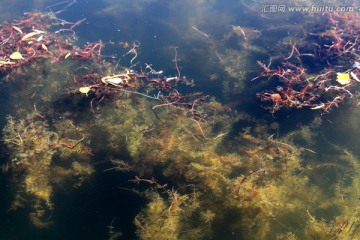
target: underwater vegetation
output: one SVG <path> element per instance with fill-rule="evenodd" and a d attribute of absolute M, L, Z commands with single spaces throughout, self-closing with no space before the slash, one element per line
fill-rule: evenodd
<path fill-rule="evenodd" d="M 148 201 L 133 219 L 136 237 L 140 239 L 354 239 L 360 238 L 359 193 L 359 159 L 352 149 L 348 149 L 319 132 L 325 121 L 319 115 L 306 125 L 298 124 L 296 130 L 279 133 L 279 125 L 235 110 L 200 92 L 186 92 L 196 84 L 182 75 L 177 59 L 177 47 L 172 48 L 175 77 L 168 77 L 155 66 L 146 63 L 140 67 L 135 64 L 140 46 L 137 40 L 131 43 L 121 42 L 119 46 L 124 52 L 122 56 L 129 58 L 129 67 L 120 66 L 118 61 L 105 60 L 101 52 L 108 44 L 101 41 L 86 44 L 82 47 L 77 46 L 74 28 L 83 22 L 68 23 L 51 14 L 31 13 L 21 20 L 2 24 L 0 32 L 2 46 L 0 70 L 4 75 L 0 82 L 11 91 L 9 104 L 13 104 L 2 130 L 1 144 L 6 150 L 6 160 L 1 167 L 14 190 L 13 200 L 8 212 L 27 207 L 30 222 L 39 228 L 51 228 L 54 206 L 53 198 L 57 191 L 77 191 L 95 174 L 95 165 L 110 164 L 101 175 L 110 172 L 132 174 L 128 181 L 133 184 L 131 190 Z M 308 38 L 297 42 L 293 39 L 286 39 L 284 52 L 279 52 L 273 68 L 271 63 L 258 62 L 263 71 L 252 80 L 276 79 L 279 85 L 275 90 L 265 90 L 257 95 L 263 100 L 270 103 L 266 108 L 273 115 L 282 108 L 309 108 L 326 112 L 348 98 L 355 97 L 359 66 L 356 52 L 359 41 L 356 32 L 348 32 L 359 24 L 357 14 L 323 16 L 332 21 L 321 30 L 309 33 Z M 230 31 L 211 50 L 215 57 L 227 67 L 225 71 L 234 78 L 246 77 L 237 56 L 262 51 L 252 43 L 262 35 L 254 29 L 233 25 Z M 109 239 L 120 239 L 123 235 L 114 227 L 117 218 L 113 218 L 109 227 Z M 311 58 L 314 63 L 322 63 L 308 75 L 303 57 Z M 232 51 L 225 46 L 234 38 L 240 50 Z M 194 26 L 192 30 L 213 42 L 206 33 Z M 306 40 L 317 44 L 312 53 Z M 343 63 L 348 64 L 340 67 L 332 68 Z M 331 66 L 322 67 L 327 61 Z"/>
<path fill-rule="evenodd" d="M 346 213 L 348 208 L 353 209 L 357 206 L 354 196 L 358 195 L 356 188 L 358 177 L 351 172 L 343 173 L 349 168 L 356 173 L 358 166 L 358 161 L 353 154 L 331 143 L 326 143 L 338 153 L 328 159 L 327 163 L 321 162 L 323 157 L 311 149 L 320 138 L 314 131 L 321 125 L 321 118 L 316 118 L 311 125 L 301 127 L 298 131 L 292 132 L 282 138 L 264 137 L 264 132 L 254 134 L 254 130 L 246 128 L 234 137 L 236 142 L 229 139 L 233 123 L 241 119 L 252 122 L 256 125 L 263 124 L 245 115 L 235 115 L 226 111 L 219 103 L 210 102 L 208 108 L 218 112 L 205 123 L 199 123 L 184 116 L 166 111 L 157 113 L 160 121 L 145 104 L 127 105 L 125 112 L 120 108 L 105 108 L 101 118 L 93 121 L 95 126 L 102 130 L 112 144 L 103 146 L 112 154 L 111 159 L 122 158 L 127 167 L 114 160 L 114 171 L 130 169 L 139 175 L 130 181 L 138 184 L 147 184 L 154 187 L 143 194 L 150 200 L 147 207 L 143 209 L 135 219 L 138 237 L 142 239 L 204 239 L 224 235 L 230 237 L 229 233 L 233 232 L 247 239 L 264 239 L 294 235 L 301 239 L 326 239 L 330 236 L 349 236 L 349 239 L 356 239 L 358 232 L 352 228 L 345 231 L 338 229 L 347 221 L 355 226 L 359 224 L 353 216 L 355 211 Z M 322 177 L 327 173 L 333 174 L 332 180 L 325 183 Z M 295 145 L 305 141 L 309 146 L 303 147 Z M 173 212 L 174 204 L 178 210 Z M 124 150 L 129 155 L 123 156 Z M 162 181 L 156 180 L 157 175 Z"/>
<path fill-rule="evenodd" d="M 47 124 L 47 123 L 36 114 L 34 113 L 20 120 L 17 120 L 10 116 L 7 119 L 7 124 L 3 130 L 3 141 L 7 148 L 9 156 L 9 161 L 3 165 L 3 172 L 11 174 L 13 187 L 18 189 L 11 207 L 9 210 L 13 211 L 21 207 L 30 206 L 32 210 L 29 214 L 30 219 L 33 224 L 40 228 L 46 227 L 51 223 L 50 216 L 54 207 L 51 200 L 53 194 L 54 188 L 65 185 L 66 181 L 72 180 L 73 186 L 80 187 L 85 180 L 93 174 L 94 170 L 90 162 L 91 151 L 88 147 L 84 146 L 83 142 L 85 135 L 81 133 L 81 129 L 77 128 L 70 121 L 65 120 L 56 124 L 53 132 Z M 71 125 L 73 129 L 69 128 Z"/>

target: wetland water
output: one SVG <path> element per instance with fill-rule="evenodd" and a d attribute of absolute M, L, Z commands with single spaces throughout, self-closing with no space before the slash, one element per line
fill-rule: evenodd
<path fill-rule="evenodd" d="M 287 239 L 358 239 L 360 234 L 359 197 L 359 146 L 360 23 L 359 6 L 351 1 L 324 2 L 317 8 L 316 1 L 292 1 L 285 5 L 275 2 L 200 0 L 172 1 L 142 0 L 127 1 L 123 0 L 8 1 L 0 0 L 0 106 L 1 148 L 0 159 L 0 239 Z"/>

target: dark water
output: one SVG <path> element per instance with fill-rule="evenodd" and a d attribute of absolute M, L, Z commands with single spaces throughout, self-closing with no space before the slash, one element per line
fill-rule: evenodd
<path fill-rule="evenodd" d="M 178 55 L 177 61 L 182 76 L 195 81 L 196 85 L 190 89 L 185 86 L 179 87 L 181 91 L 200 91 L 230 108 L 234 119 L 224 144 L 230 152 L 239 150 L 238 136 L 248 129 L 250 134 L 258 134 L 264 138 L 273 134 L 277 137 L 285 137 L 300 148 L 310 148 L 318 153 L 316 160 L 322 163 L 337 162 L 330 155 L 340 155 L 339 151 L 348 156 L 358 157 L 359 112 L 358 89 L 354 89 L 354 98 L 343 103 L 328 114 L 306 108 L 300 109 L 295 108 L 283 109 L 273 115 L 262 106 L 272 106 L 273 102 L 262 102 L 255 93 L 276 88 L 281 82 L 273 82 L 262 79 L 252 81 L 262 70 L 256 63 L 257 59 L 266 64 L 271 60 L 273 65 L 280 65 L 284 58 L 284 47 L 279 44 L 294 38 L 301 39 L 308 30 L 321 32 L 325 14 L 320 13 L 315 16 L 302 13 L 261 13 L 264 4 L 230 0 L 222 1 L 179 1 L 136 0 L 132 1 L 91 0 L 65 1 L 7 1 L 1 0 L 1 22 L 9 22 L 22 17 L 23 13 L 32 11 L 57 12 L 57 17 L 73 22 L 87 18 L 76 30 L 78 46 L 82 46 L 89 42 L 101 40 L 106 45 L 102 53 L 109 62 L 119 61 L 120 65 L 130 66 L 131 55 L 123 56 L 124 51 L 117 42 L 140 42 L 138 56 L 134 62 L 139 66 L 150 64 L 157 70 L 163 70 L 166 77 L 174 77 L 177 73 L 174 58 L 174 46 Z M 150 200 L 132 190 L 144 191 L 149 188 L 144 184 L 137 185 L 128 181 L 140 173 L 133 171 L 125 172 L 107 171 L 112 165 L 104 162 L 112 150 L 104 148 L 97 149 L 96 144 L 103 145 L 111 140 L 101 130 L 92 132 L 91 119 L 87 130 L 93 135 L 89 144 L 96 150 L 91 159 L 95 172 L 80 188 L 75 189 L 70 185 L 58 186 L 52 197 L 53 210 L 47 213 L 53 224 L 46 228 L 37 228 L 30 223 L 28 213 L 32 208 L 26 206 L 15 211 L 8 211 L 17 191 L 10 173 L 0 174 L 0 239 L 110 239 L 109 232 L 110 225 L 123 234 L 117 239 L 137 239 L 134 218 Z M 213 223 L 213 239 L 269 239 L 279 232 L 297 232 L 297 228 L 304 228 L 307 208 L 301 212 L 287 213 L 272 222 L 275 234 L 247 234 L 246 223 L 240 223 L 245 210 L 226 208 Z M 12 98 L 15 87 L 5 80 L 0 80 L 0 128 L 5 128 L 7 114 L 15 114 L 18 102 Z M 344 182 L 359 172 L 346 169 L 341 173 L 329 169 L 321 182 L 321 174 L 309 174 L 309 186 L 318 185 L 326 189 L 326 184 L 332 184 L 329 193 L 336 184 L 330 179 L 334 176 L 345 185 L 356 185 L 355 181 Z M 88 109 L 89 101 L 79 101 L 75 107 L 68 107 L 73 103 L 64 94 L 52 105 L 56 110 L 59 118 L 71 109 L 75 115 L 75 122 L 94 117 L 80 114 Z M 337 226 L 345 221 L 355 224 L 345 239 L 356 239 L 355 227 L 360 224 L 357 217 L 346 215 L 343 221 L 335 221 L 335 216 L 344 214 L 341 210 L 325 208 L 310 211 L 318 219 L 323 218 Z M 326 60 L 318 62 L 302 57 L 302 64 L 317 74 L 328 67 Z M 177 187 L 175 178 L 168 177 L 158 169 L 156 178 Z M 9 162 L 10 154 L 4 144 L 1 144 L 0 164 Z M 118 158 L 129 159 L 131 154 L 119 147 Z M 218 210 L 222 200 L 207 204 L 206 208 Z M 301 132 L 301 137 L 292 139 L 296 131 L 307 127 L 311 130 Z M 351 66 L 355 59 L 346 59 L 335 67 L 342 65 Z M 306 165 L 314 159 L 305 154 L 302 166 Z M 265 124 L 266 130 L 260 134 L 255 128 Z M 300 216 L 291 223 L 292 214 Z M 303 239 L 319 239 L 308 235 Z M 321 124 L 316 124 L 314 119 L 321 119 Z M 284 228 L 282 222 L 291 221 Z M 243 171 L 236 168 L 232 174 Z M 242 113 L 247 116 L 238 118 Z M 5 72 L 1 79 L 6 78 Z"/>

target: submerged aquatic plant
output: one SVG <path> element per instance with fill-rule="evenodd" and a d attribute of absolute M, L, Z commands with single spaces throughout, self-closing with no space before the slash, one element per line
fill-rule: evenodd
<path fill-rule="evenodd" d="M 330 228 L 344 218 L 356 226 L 357 222 L 347 211 L 346 204 L 353 204 L 350 196 L 357 180 L 348 172 L 344 178 L 338 173 L 335 181 L 330 183 L 335 192 L 331 193 L 317 180 L 316 175 L 331 169 L 318 162 L 318 154 L 308 147 L 314 146 L 319 135 L 312 133 L 322 124 L 318 118 L 310 125 L 277 139 L 272 136 L 264 137 L 264 131 L 255 135 L 246 129 L 235 137 L 236 142 L 231 147 L 226 144 L 231 126 L 233 122 L 239 120 L 216 107 L 219 115 L 215 115 L 206 123 L 199 123 L 180 114 L 169 115 L 167 111 L 157 113 L 162 122 L 147 108 L 145 101 L 140 101 L 134 106 L 127 104 L 125 112 L 121 109 L 103 109 L 102 116 L 95 121 L 94 125 L 100 127 L 109 141 L 107 148 L 115 158 L 121 155 L 121 151 L 127 151 L 129 155 L 124 160 L 131 170 L 137 172 L 139 177 L 130 180 L 136 183 L 148 183 L 155 187 L 147 196 L 150 202 L 136 217 L 137 234 L 141 239 L 172 238 L 192 238 L 185 233 L 194 234 L 194 239 L 205 239 L 210 236 L 222 235 L 231 230 L 237 232 L 244 238 L 268 239 L 287 235 L 301 238 L 319 234 L 313 227 L 321 222 L 321 212 L 330 213 L 330 202 L 324 199 L 331 197 L 331 201 L 339 212 L 328 218 Z M 357 169 L 356 159 L 344 158 L 350 168 Z M 168 179 L 169 184 L 159 184 L 155 179 L 159 172 L 163 178 Z M 297 146 L 305 141 L 308 144 L 306 148 Z M 172 216 L 172 209 L 179 209 L 176 215 Z M 340 165 L 334 162 L 328 165 L 335 167 Z M 222 227 L 216 228 L 214 222 L 219 223 Z M 173 183 L 175 191 L 168 190 Z M 292 230 L 298 228 L 296 235 Z M 209 229 L 203 235 L 203 229 Z M 321 236 L 327 236 L 322 231 Z M 289 219 L 293 220 L 290 225 Z"/>
<path fill-rule="evenodd" d="M 3 140 L 8 150 L 9 156 L 9 162 L 5 163 L 13 179 L 13 184 L 18 190 L 11 208 L 12 211 L 25 205 L 31 205 L 32 211 L 29 215 L 32 223 L 40 228 L 46 227 L 51 223 L 50 216 L 54 207 L 52 200 L 53 192 L 57 185 L 62 185 L 66 179 L 73 179 L 74 186 L 80 187 L 86 178 L 92 175 L 94 170 L 90 163 L 88 156 L 90 150 L 81 142 L 84 138 L 76 140 L 68 138 L 74 131 L 68 128 L 69 121 L 65 120 L 61 123 L 57 124 L 56 128 L 57 132 L 51 131 L 48 125 L 45 121 L 35 114 L 29 114 L 26 119 L 16 120 L 10 116 L 7 118 L 8 122 L 3 131 Z"/>

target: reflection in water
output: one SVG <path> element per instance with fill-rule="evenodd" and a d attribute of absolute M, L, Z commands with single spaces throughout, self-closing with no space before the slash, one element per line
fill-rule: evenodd
<path fill-rule="evenodd" d="M 32 1 L 29 9 L 21 8 L 21 12 L 28 12 L 33 6 L 44 11 L 20 15 L 18 3 L 13 0 L 2 16 L 8 18 L 0 27 L 0 64 L 2 93 L 1 116 L 2 129 L 1 154 L 2 178 L 9 187 L 3 191 L 1 238 L 12 239 L 82 239 L 358 239 L 360 234 L 358 203 L 359 194 L 358 123 L 359 36 L 360 18 L 357 13 L 261 13 L 262 2 L 252 3 L 248 1 L 176 1 L 166 2 L 153 0 L 121 1 L 106 0 L 100 4 L 83 1 Z M 293 6 L 312 5 L 311 1 L 297 1 Z M 73 10 L 85 15 L 74 18 Z M 67 216 L 78 223 L 73 227 Z M 27 231 L 14 231 L 14 226 Z"/>
<path fill-rule="evenodd" d="M 63 12 L 78 2 L 75 0 L 67 0 L 69 1 L 64 1 L 49 5 L 50 6 L 45 7 L 45 10 L 54 12 L 56 14 L 62 13 Z M 60 9 L 55 11 L 54 10 L 54 9 Z"/>

